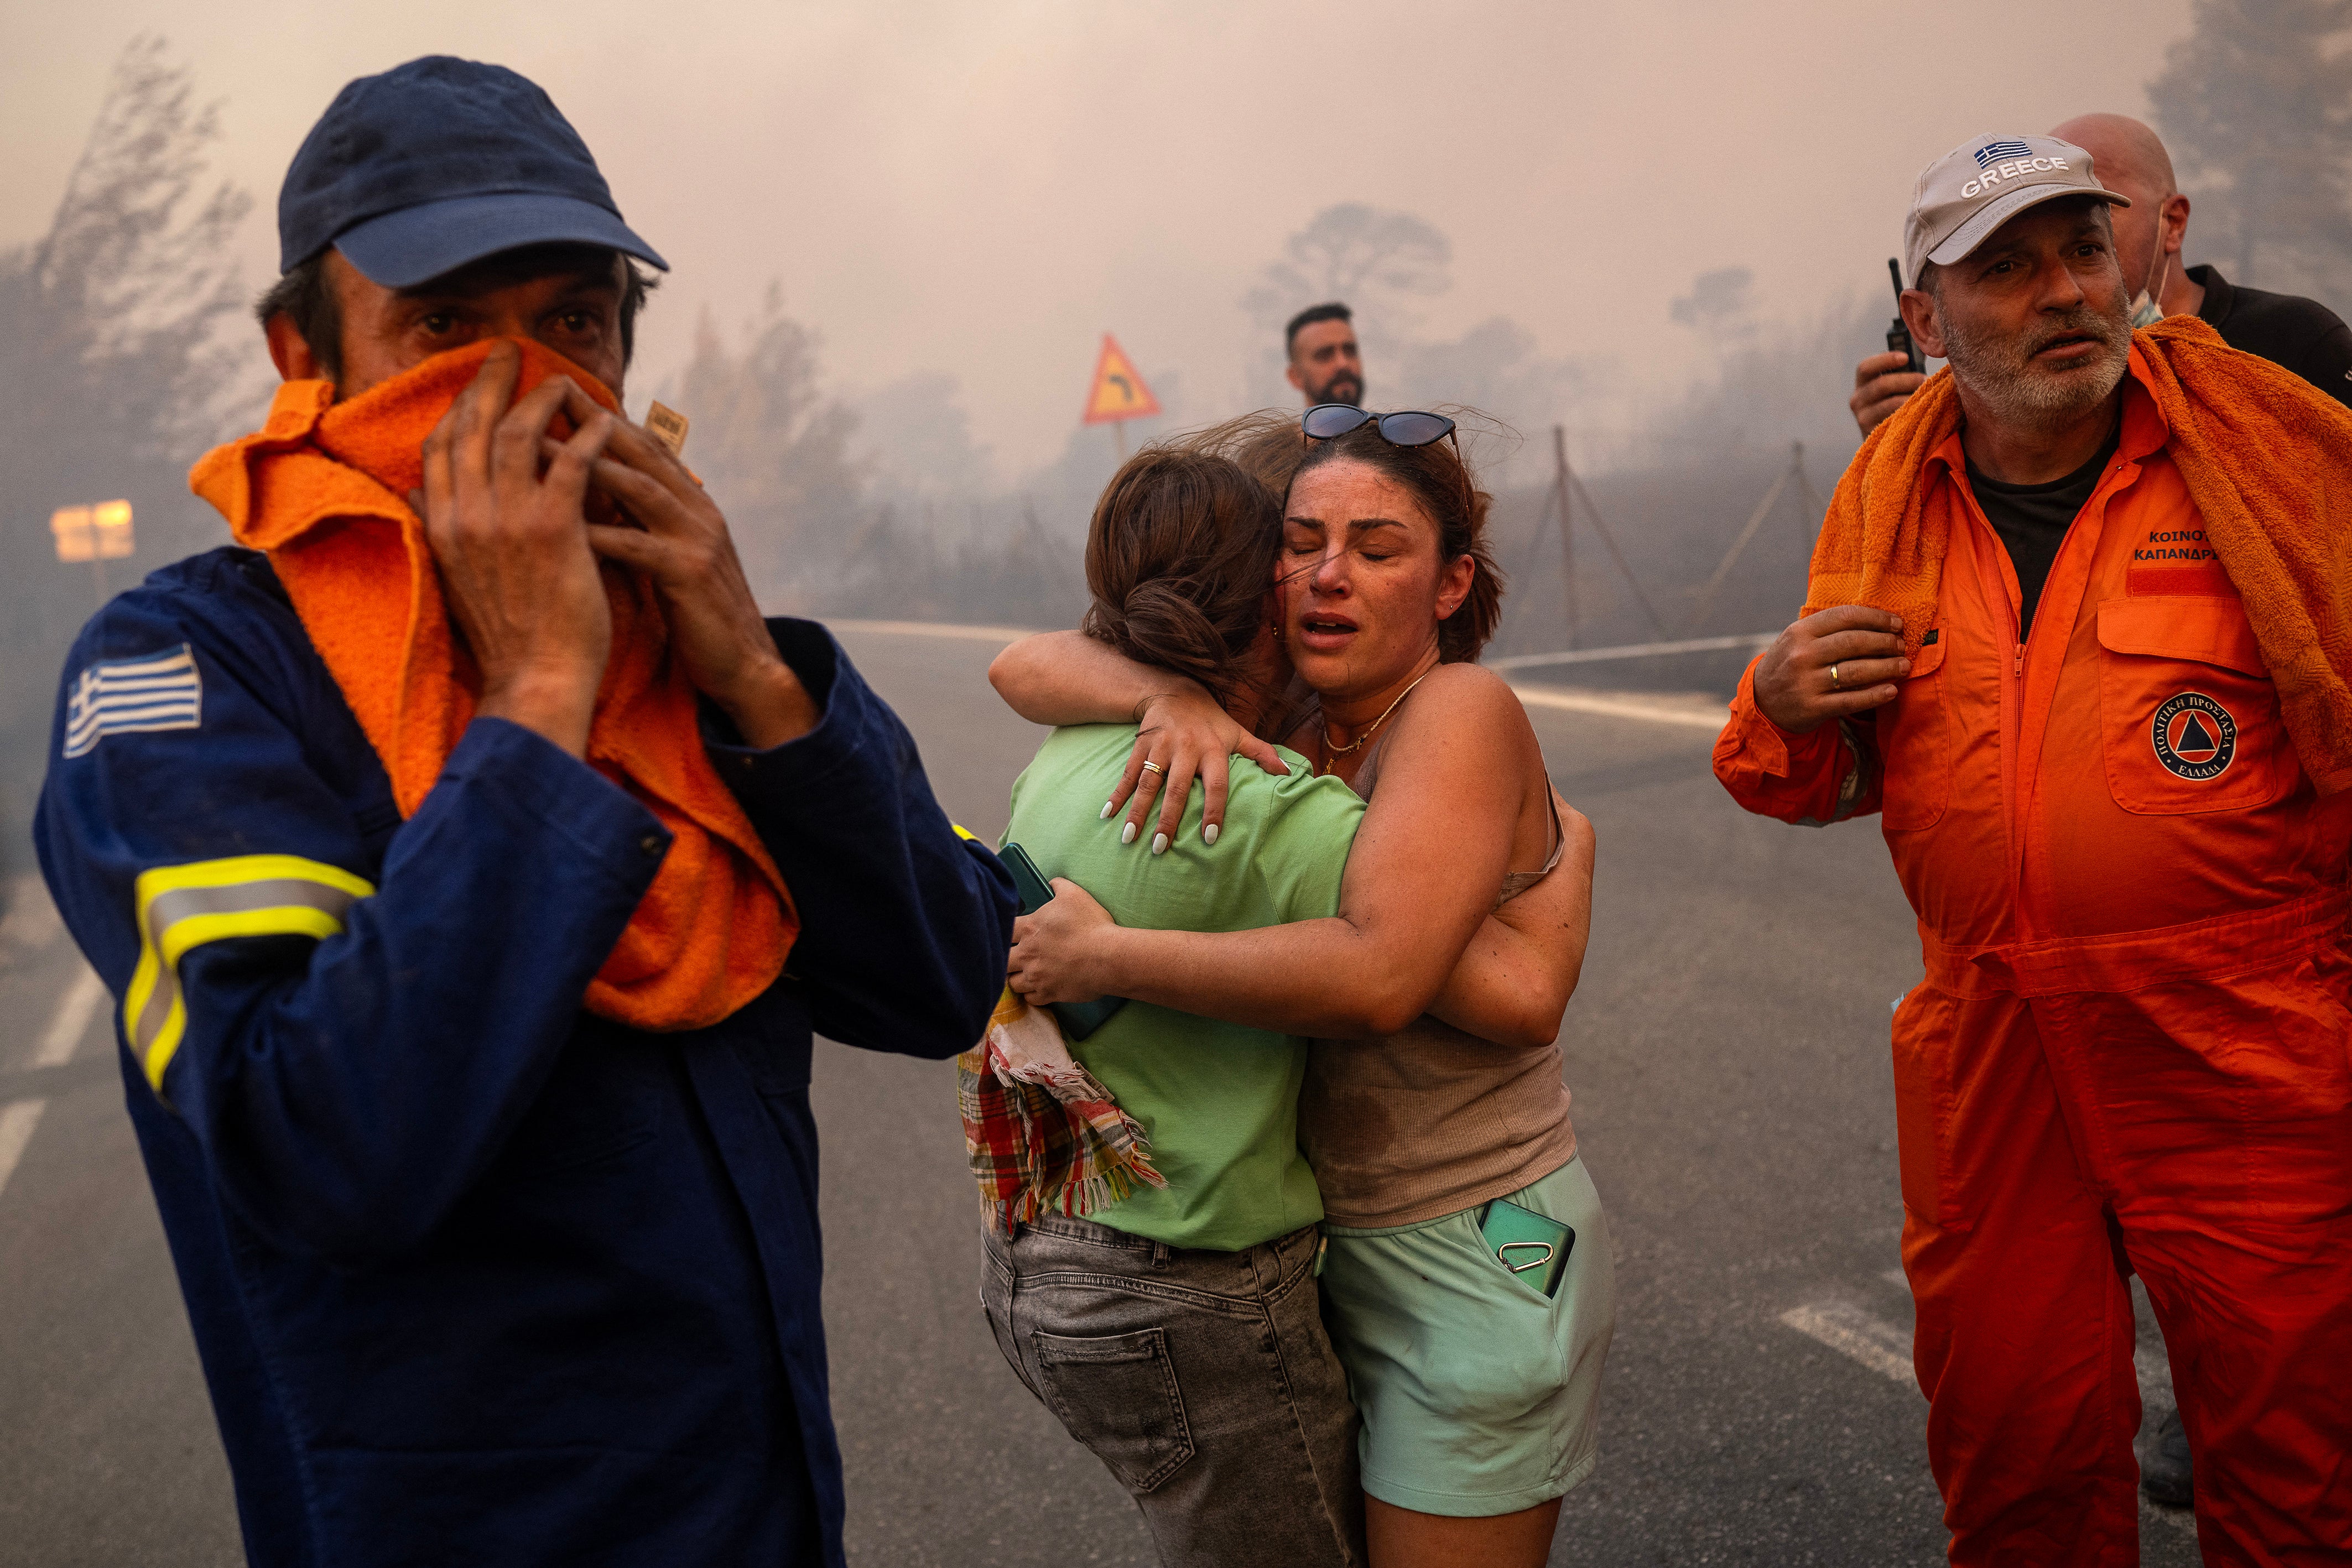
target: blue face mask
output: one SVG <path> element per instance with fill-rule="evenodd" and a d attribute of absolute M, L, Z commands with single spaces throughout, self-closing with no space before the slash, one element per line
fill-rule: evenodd
<path fill-rule="evenodd" d="M 2157 272 L 2149 287 L 2144 288 L 2132 301 L 2130 312 L 2130 325 L 2135 329 L 2151 325 L 2164 318 L 2165 313 L 2158 300 L 2168 275 L 2169 254 L 2161 256 Z"/>

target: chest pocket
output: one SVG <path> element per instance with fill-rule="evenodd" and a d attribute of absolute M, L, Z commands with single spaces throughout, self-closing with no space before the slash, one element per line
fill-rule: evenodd
<path fill-rule="evenodd" d="M 2294 789 L 2301 773 L 2280 718 L 2274 690 L 2241 603 L 2235 597 L 2150 596 L 2108 600 L 2098 606 L 2100 705 L 2105 766 L 2112 797 L 2122 810 L 2141 814 L 2186 814 L 2257 808 L 2281 800 Z"/>
<path fill-rule="evenodd" d="M 1883 766 L 1882 820 L 1886 831 L 1913 831 L 1935 826 L 1946 811 L 1950 788 L 1951 751 L 1944 667 L 1952 633 L 1938 627 L 1935 642 L 1924 644 L 1914 658 L 1912 672 L 1901 682 L 1895 701 L 1878 710 L 1877 742 Z"/>
<path fill-rule="evenodd" d="M 659 1131 L 670 1066 L 657 1048 L 614 1038 L 619 1031 L 599 1020 L 583 1027 L 563 1051 L 539 1097 L 519 1126 L 509 1150 L 525 1169 L 544 1172 L 567 1171 L 610 1160 L 654 1138 Z"/>

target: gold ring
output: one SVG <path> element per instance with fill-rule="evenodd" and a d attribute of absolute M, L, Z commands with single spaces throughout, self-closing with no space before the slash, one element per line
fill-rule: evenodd
<path fill-rule="evenodd" d="M 1157 773 L 1164 773 L 1165 769 L 1160 764 L 1151 760 L 1147 760 L 1141 765 L 1143 770 Z"/>
<path fill-rule="evenodd" d="M 1829 668 L 1833 690 L 1843 689 L 1839 675 L 1839 664 L 1833 663 Z"/>

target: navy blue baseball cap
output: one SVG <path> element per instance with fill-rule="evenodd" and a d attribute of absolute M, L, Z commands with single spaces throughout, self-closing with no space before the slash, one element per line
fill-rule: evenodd
<path fill-rule="evenodd" d="M 625 224 L 585 143 L 539 86 L 502 67 L 432 55 L 346 85 L 306 138 L 290 165 L 279 199 L 281 272 L 289 272 L 332 245 L 368 279 L 391 288 L 412 287 L 497 252 L 545 242 L 583 242 L 608 246 L 667 271 L 668 264 Z"/>

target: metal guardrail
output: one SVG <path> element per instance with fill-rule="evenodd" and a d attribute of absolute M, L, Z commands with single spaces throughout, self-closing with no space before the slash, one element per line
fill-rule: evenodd
<path fill-rule="evenodd" d="M 1517 655 L 1482 661 L 1486 668 L 1501 671 L 1553 665 L 1614 661 L 1658 655 L 1763 648 L 1776 641 L 1779 632 L 1651 643 L 1541 654 Z"/>

